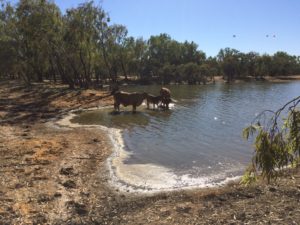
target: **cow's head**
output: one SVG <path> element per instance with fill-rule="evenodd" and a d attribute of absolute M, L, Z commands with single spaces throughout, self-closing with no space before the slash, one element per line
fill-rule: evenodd
<path fill-rule="evenodd" d="M 146 99 L 148 97 L 148 93 L 144 92 L 142 93 L 143 99 Z"/>
<path fill-rule="evenodd" d="M 114 84 L 110 85 L 111 96 L 112 95 L 113 95 L 117 92 L 119 91 L 119 86 L 117 84 Z"/>

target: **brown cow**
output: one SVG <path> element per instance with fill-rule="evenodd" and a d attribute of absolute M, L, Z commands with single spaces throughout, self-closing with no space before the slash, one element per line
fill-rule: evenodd
<path fill-rule="evenodd" d="M 155 105 L 157 105 L 161 102 L 161 98 L 162 99 L 160 95 L 158 96 L 156 96 L 148 94 L 147 97 L 147 107 L 149 110 L 149 106 L 151 102 L 153 104 L 153 108 L 155 108 Z"/>
<path fill-rule="evenodd" d="M 133 112 L 137 111 L 136 110 L 136 107 L 141 105 L 145 98 L 146 100 L 147 96 L 147 93 L 139 93 L 133 92 L 135 93 L 129 93 L 121 91 L 117 91 L 117 92 L 112 93 L 114 97 L 114 109 L 118 111 L 120 111 L 120 104 L 121 104 L 126 107 L 127 106 L 132 105 Z"/>
<path fill-rule="evenodd" d="M 161 101 L 162 101 L 162 105 L 164 108 L 169 109 L 169 103 L 172 102 L 171 98 L 171 94 L 170 90 L 164 87 L 162 87 L 160 91 Z"/>
<path fill-rule="evenodd" d="M 168 111 L 169 107 L 169 105 L 172 101 L 173 102 L 172 98 L 168 98 L 166 99 L 162 99 L 161 104 L 162 102 L 161 107 L 167 109 Z"/>
<path fill-rule="evenodd" d="M 162 87 L 160 91 L 160 96 L 161 94 L 162 98 L 171 98 L 171 93 L 169 89 L 164 87 Z"/>

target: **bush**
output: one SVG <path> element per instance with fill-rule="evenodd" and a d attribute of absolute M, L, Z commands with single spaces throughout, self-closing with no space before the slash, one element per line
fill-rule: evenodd
<path fill-rule="evenodd" d="M 299 163 L 300 151 L 300 112 L 297 108 L 300 101 L 300 96 L 298 96 L 284 105 L 284 106 L 275 112 L 268 110 L 263 112 L 257 117 L 251 125 L 243 130 L 243 137 L 248 140 L 251 137 L 255 136 L 254 143 L 255 151 L 252 159 L 252 163 L 247 170 L 242 180 L 242 183 L 247 184 L 251 183 L 259 175 L 260 175 L 269 182 L 272 180 L 277 178 L 279 173 L 285 168 L 289 166 L 295 167 Z M 288 114 L 287 119 L 283 119 L 282 124 L 279 120 L 281 115 L 287 108 Z M 264 120 L 269 112 L 272 115 L 269 120 Z"/>

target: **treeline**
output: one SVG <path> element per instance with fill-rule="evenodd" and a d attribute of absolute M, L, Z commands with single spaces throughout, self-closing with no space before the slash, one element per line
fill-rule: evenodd
<path fill-rule="evenodd" d="M 96 86 L 100 87 L 106 83 L 125 81 L 137 82 L 146 84 L 154 82 L 167 84 L 172 83 L 204 84 L 213 80 L 215 75 L 221 75 L 229 82 L 237 78 L 252 76 L 260 79 L 268 75 L 272 76 L 300 74 L 300 57 L 292 56 L 284 52 L 278 52 L 272 56 L 268 55 L 260 55 L 254 52 L 243 53 L 231 48 L 221 49 L 217 57 L 206 57 L 205 53 L 199 50 L 196 43 L 186 41 L 182 43 L 172 39 L 169 35 L 163 34 L 152 36 L 148 39 L 129 37 L 125 26 L 112 23 L 107 13 L 100 7 L 91 2 L 81 4 L 76 8 L 69 9 L 63 15 L 56 4 L 48 0 L 20 0 L 15 6 L 6 1 L 0 0 L 0 79 L 16 79 L 23 80 L 28 84 L 45 80 L 58 81 L 68 84 L 70 88 L 80 87 L 85 88 Z"/>

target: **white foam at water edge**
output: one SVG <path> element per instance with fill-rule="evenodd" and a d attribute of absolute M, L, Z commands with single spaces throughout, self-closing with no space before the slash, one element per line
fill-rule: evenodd
<path fill-rule="evenodd" d="M 169 106 L 170 110 L 171 109 L 175 108 L 175 103 L 170 103 Z"/>
<path fill-rule="evenodd" d="M 100 128 L 106 132 L 112 144 L 113 151 L 107 162 L 107 166 L 111 180 L 109 181 L 110 185 L 119 189 L 120 191 L 136 193 L 152 193 L 164 191 L 170 191 L 180 189 L 200 188 L 221 186 L 231 181 L 239 179 L 240 176 L 226 178 L 226 174 L 220 174 L 208 177 L 193 177 L 189 174 L 177 175 L 171 170 L 165 167 L 152 164 L 127 164 L 123 162 L 130 156 L 129 152 L 125 151 L 123 138 L 122 137 L 122 130 L 114 128 L 110 128 L 100 125 L 82 125 L 69 122 L 75 116 L 74 112 L 71 112 L 64 118 L 54 123 L 61 127 L 67 127 L 74 128 L 78 127 L 95 128 Z M 218 182 L 214 182 L 215 180 L 219 180 Z"/>
<path fill-rule="evenodd" d="M 169 103 L 169 109 L 171 109 L 175 108 L 175 103 Z M 147 106 L 146 102 L 144 102 L 140 105 L 144 106 Z"/>

